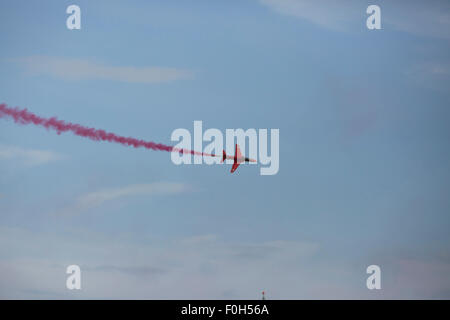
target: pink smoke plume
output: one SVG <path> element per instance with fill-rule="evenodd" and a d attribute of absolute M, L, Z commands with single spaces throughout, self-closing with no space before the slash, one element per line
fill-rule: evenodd
<path fill-rule="evenodd" d="M 107 141 L 137 148 L 142 147 L 148 149 L 171 152 L 189 153 L 193 155 L 204 156 L 216 156 L 213 154 L 207 154 L 191 150 L 175 148 L 171 146 L 129 137 L 120 136 L 100 129 L 91 128 L 57 119 L 56 117 L 44 118 L 36 115 L 30 112 L 26 109 L 14 108 L 9 107 L 5 104 L 0 104 L 0 118 L 4 118 L 11 117 L 16 123 L 24 125 L 32 124 L 54 130 L 59 134 L 63 132 L 71 132 L 76 135 L 88 138 L 95 141 Z"/>

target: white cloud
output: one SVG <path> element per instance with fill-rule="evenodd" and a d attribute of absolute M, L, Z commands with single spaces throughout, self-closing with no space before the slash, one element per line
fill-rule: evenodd
<path fill-rule="evenodd" d="M 188 70 L 174 68 L 153 66 L 149 67 L 119 66 L 110 66 L 88 60 L 63 58 L 43 56 L 29 56 L 31 57 L 20 58 L 11 60 L 18 63 L 22 66 L 32 75 L 49 75 L 60 78 L 72 80 L 89 79 L 111 80 L 118 81 L 136 83 L 161 83 L 184 79 L 188 79 L 193 77 L 193 73 Z"/>
<path fill-rule="evenodd" d="M 180 183 L 175 183 L 159 182 L 157 183 L 129 185 L 124 187 L 112 188 L 105 189 L 84 194 L 78 197 L 74 205 L 62 211 L 66 213 L 72 213 L 82 211 L 99 206 L 106 202 L 129 196 L 140 195 L 154 196 L 176 194 L 182 193 L 190 190 L 190 188 L 184 184 Z"/>
<path fill-rule="evenodd" d="M 44 164 L 58 160 L 64 157 L 57 153 L 50 151 L 31 149 L 25 149 L 20 147 L 8 146 L 0 145 L 0 160 L 11 160 L 18 161 L 22 163 L 27 166 L 35 166 Z"/>
<path fill-rule="evenodd" d="M 381 19 L 382 29 L 402 31 L 417 35 L 448 39 L 450 39 L 450 2 L 437 0 L 423 1 L 400 0 L 394 1 L 381 1 L 375 3 L 381 7 Z M 267 6 L 276 12 L 301 18 L 328 29 L 340 31 L 358 31 L 365 27 L 365 22 L 368 16 L 366 12 L 367 6 L 372 3 L 356 0 L 324 0 L 320 1 L 298 0 L 260 0 L 260 3 Z"/>

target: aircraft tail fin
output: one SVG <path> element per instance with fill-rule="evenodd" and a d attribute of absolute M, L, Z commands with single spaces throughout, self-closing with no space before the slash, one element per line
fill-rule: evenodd
<path fill-rule="evenodd" d="M 223 155 L 221 163 L 222 161 L 223 163 L 226 158 L 226 154 L 225 150 L 223 150 Z"/>
<path fill-rule="evenodd" d="M 237 159 L 241 159 L 242 157 L 241 151 L 239 146 L 237 143 L 235 146 L 235 156 Z"/>

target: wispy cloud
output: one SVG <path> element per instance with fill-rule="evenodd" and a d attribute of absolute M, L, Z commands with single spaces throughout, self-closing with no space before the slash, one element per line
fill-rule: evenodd
<path fill-rule="evenodd" d="M 352 18 L 357 18 L 362 16 L 364 12 L 358 15 L 358 9 L 362 6 L 358 6 L 356 0 L 352 3 L 357 5 L 353 7 L 349 5 L 349 1 L 341 1 L 325 0 L 320 2 L 304 0 L 259 0 L 262 4 L 281 14 L 293 16 L 304 19 L 318 25 L 326 28 L 340 31 L 349 29 Z"/>
<path fill-rule="evenodd" d="M 14 59 L 11 60 L 22 66 L 26 71 L 32 75 L 49 75 L 59 78 L 71 80 L 92 79 L 109 80 L 136 83 L 162 83 L 185 79 L 193 78 L 193 73 L 188 70 L 167 67 L 149 66 L 142 67 L 130 66 L 112 66 L 103 64 L 88 60 L 43 56 L 31 56 L 27 57 Z"/>
<path fill-rule="evenodd" d="M 385 14 L 384 13 L 386 23 L 398 31 L 402 31 L 421 36 L 425 36 L 445 39 L 450 40 L 450 2 L 443 0 L 430 0 L 426 1 L 414 0 L 401 0 L 392 2 L 393 1 L 386 2 L 385 7 L 389 10 L 384 10 Z"/>
<path fill-rule="evenodd" d="M 450 63 L 443 61 L 437 61 L 431 62 L 432 61 L 418 64 L 405 71 L 405 75 L 408 77 L 411 82 L 423 87 L 444 92 L 448 92 L 448 87 L 450 83 Z"/>
<path fill-rule="evenodd" d="M 132 266 L 104 265 L 100 265 L 92 268 L 88 267 L 82 269 L 87 270 L 92 270 L 93 272 L 120 273 L 134 276 L 139 277 L 146 277 L 157 276 L 163 274 L 167 272 L 167 270 L 160 268 L 154 267 L 149 265 L 139 266 Z"/>
<path fill-rule="evenodd" d="M 103 204 L 103 203 L 130 196 L 142 195 L 153 196 L 169 195 L 182 193 L 191 190 L 187 185 L 180 183 L 157 182 L 157 183 L 128 185 L 123 187 L 105 189 L 84 194 L 78 197 L 73 205 L 62 211 L 65 213 L 71 213 L 78 212 L 97 207 Z"/>
<path fill-rule="evenodd" d="M 438 76 L 450 76 L 450 65 L 447 63 L 438 63 L 434 62 L 436 63 L 429 63 L 422 66 L 422 70 L 427 73 Z"/>
<path fill-rule="evenodd" d="M 450 3 L 446 1 L 435 0 L 425 1 L 404 0 L 390 1 L 384 1 L 382 0 L 377 3 L 381 9 L 381 14 L 382 28 L 406 32 L 417 35 L 448 39 L 450 39 Z M 367 17 L 366 10 L 367 6 L 372 3 L 356 0 L 337 1 L 333 0 L 312 1 L 306 0 L 260 0 L 260 2 L 278 13 L 298 17 L 325 28 L 337 31 L 356 31 L 365 28 L 365 22 Z"/>
<path fill-rule="evenodd" d="M 51 151 L 20 148 L 22 147 L 8 146 L 0 145 L 0 160 L 13 160 L 22 163 L 27 166 L 35 166 L 44 164 L 58 160 L 64 157 L 62 155 Z"/>
<path fill-rule="evenodd" d="M 146 299 L 259 299 L 261 290 L 267 290 L 269 299 L 371 299 L 375 298 L 404 299 L 448 298 L 450 285 L 450 265 L 448 257 L 432 258 L 428 254 L 422 258 L 406 259 L 399 251 L 393 255 L 350 259 L 337 255 L 326 255 L 327 249 L 315 242 L 277 240 L 256 242 L 252 241 L 224 239 L 214 235 L 200 235 L 189 238 L 157 240 L 151 237 L 122 234 L 110 235 L 82 230 L 41 231 L 37 232 L 19 228 L 0 227 L 0 298 L 81 298 Z M 375 257 L 383 271 L 382 290 L 376 293 L 365 288 L 367 266 L 373 263 Z M 82 273 L 82 290 L 76 292 L 65 289 L 65 269 L 72 264 L 80 265 Z"/>
<path fill-rule="evenodd" d="M 78 298 L 172 299 L 233 298 L 237 299 L 248 298 L 259 299 L 262 289 L 268 289 L 271 297 L 278 298 L 288 297 L 295 298 L 295 290 L 308 291 L 312 283 L 304 273 L 308 259 L 318 253 L 318 244 L 310 243 L 278 241 L 262 243 L 225 241 L 216 236 L 209 235 L 160 241 L 143 239 L 135 239 L 124 234 L 109 236 L 82 230 L 62 233 L 34 232 L 22 229 L 0 227 L 0 253 L 5 252 L 0 258 L 0 298 L 35 298 L 39 297 L 58 298 L 73 294 L 64 287 L 65 279 L 65 268 L 71 264 L 79 264 L 82 272 L 82 290 L 75 293 Z M 253 254 L 257 246 L 259 255 Z M 303 248 L 310 248 L 307 252 Z"/>

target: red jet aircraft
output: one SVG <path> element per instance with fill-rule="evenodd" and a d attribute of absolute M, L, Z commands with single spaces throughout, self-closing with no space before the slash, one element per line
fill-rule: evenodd
<path fill-rule="evenodd" d="M 235 172 L 239 165 L 244 162 L 257 162 L 256 160 L 247 158 L 242 156 L 239 146 L 236 143 L 235 148 L 235 155 L 233 156 L 227 156 L 225 150 L 223 150 L 222 162 L 226 160 L 224 159 L 230 159 L 235 160 L 231 169 L 231 173 Z"/>

